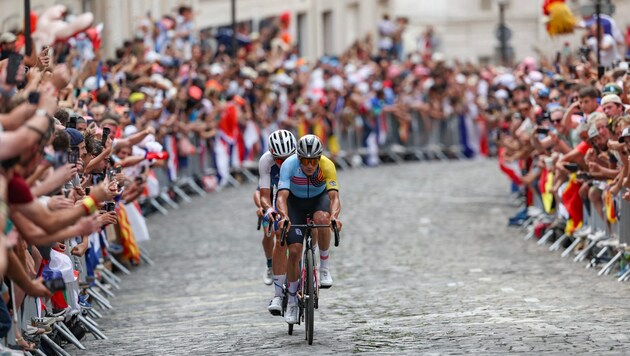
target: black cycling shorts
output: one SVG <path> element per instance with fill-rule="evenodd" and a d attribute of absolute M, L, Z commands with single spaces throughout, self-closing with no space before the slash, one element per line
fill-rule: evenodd
<path fill-rule="evenodd" d="M 307 224 L 307 215 L 308 213 L 312 219 L 316 211 L 322 211 L 330 213 L 330 199 L 326 190 L 321 194 L 312 198 L 299 198 L 290 193 L 287 201 L 289 218 L 292 224 Z M 303 243 L 304 235 L 304 228 L 295 228 L 291 227 L 287 237 L 287 244 L 289 245 L 295 243 Z"/>

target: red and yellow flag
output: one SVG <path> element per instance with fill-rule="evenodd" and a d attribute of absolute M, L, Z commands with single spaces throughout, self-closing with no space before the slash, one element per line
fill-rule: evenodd
<path fill-rule="evenodd" d="M 541 193 L 541 198 L 545 212 L 551 215 L 554 211 L 554 196 L 551 192 L 554 176 L 553 172 L 549 171 L 545 168 L 544 168 L 541 173 L 539 184 L 539 189 Z"/>
<path fill-rule="evenodd" d="M 139 263 L 140 261 L 140 251 L 136 243 L 136 241 L 128 219 L 126 210 L 123 204 L 118 204 L 118 222 L 120 229 L 121 235 L 120 233 L 121 244 L 123 248 L 123 256 L 127 259 L 134 262 Z"/>
<path fill-rule="evenodd" d="M 583 223 L 583 207 L 581 199 L 579 195 L 580 184 L 577 182 L 576 173 L 571 173 L 566 187 L 562 195 L 562 202 L 569 214 L 569 218 L 566 225 L 565 232 L 567 235 L 571 236 L 573 232 L 581 227 Z"/>
<path fill-rule="evenodd" d="M 613 224 L 617 222 L 616 213 L 616 209 L 613 195 L 612 194 L 609 190 L 606 190 L 604 194 L 604 200 L 606 213 L 606 217 L 609 223 Z"/>

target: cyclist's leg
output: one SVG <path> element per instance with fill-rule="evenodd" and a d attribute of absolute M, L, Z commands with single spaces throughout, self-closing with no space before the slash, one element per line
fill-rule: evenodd
<path fill-rule="evenodd" d="M 299 286 L 300 271 L 299 270 L 299 263 L 301 258 L 303 245 L 303 229 L 297 228 L 291 228 L 287 235 L 287 243 L 289 252 L 289 256 L 287 264 L 287 277 L 288 281 L 287 286 L 289 296 L 287 303 L 287 311 L 285 315 L 285 319 L 288 323 L 293 324 L 297 323 L 298 316 L 297 299 L 297 293 Z M 290 195 L 287 201 L 289 218 L 292 224 L 304 224 L 306 215 L 302 208 L 298 199 Z"/>
<path fill-rule="evenodd" d="M 319 268 L 320 278 L 319 282 L 322 287 L 331 287 L 333 282 L 329 269 L 329 252 L 331 236 L 330 228 L 318 228 L 316 233 L 318 240 L 320 259 L 320 264 Z M 330 200 L 327 193 L 323 193 L 318 199 L 313 216 L 315 224 L 322 225 L 330 224 Z"/>

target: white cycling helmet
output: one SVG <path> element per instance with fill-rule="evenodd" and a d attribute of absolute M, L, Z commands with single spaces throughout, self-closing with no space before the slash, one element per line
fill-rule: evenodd
<path fill-rule="evenodd" d="M 272 133 L 269 137 L 268 142 L 269 150 L 274 157 L 286 157 L 291 155 L 295 153 L 296 147 L 296 140 L 294 136 L 290 131 L 284 130 L 277 130 Z"/>
<path fill-rule="evenodd" d="M 323 152 L 323 146 L 319 138 L 314 135 L 310 134 L 304 136 L 299 140 L 298 144 L 297 153 L 300 158 L 317 158 L 321 156 Z"/>

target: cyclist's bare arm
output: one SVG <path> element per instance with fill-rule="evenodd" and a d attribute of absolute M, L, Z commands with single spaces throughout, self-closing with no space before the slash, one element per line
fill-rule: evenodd
<path fill-rule="evenodd" d="M 289 195 L 289 190 L 281 190 L 278 192 L 277 201 L 276 199 L 278 212 L 280 215 L 282 220 L 283 219 L 287 219 L 288 221 L 288 216 L 287 199 Z"/>
<path fill-rule="evenodd" d="M 339 192 L 335 190 L 331 190 L 327 192 L 330 200 L 330 205 L 331 219 L 333 220 L 337 220 L 338 229 L 341 230 L 341 223 L 338 219 L 341 209 L 341 205 L 339 197 Z"/>

